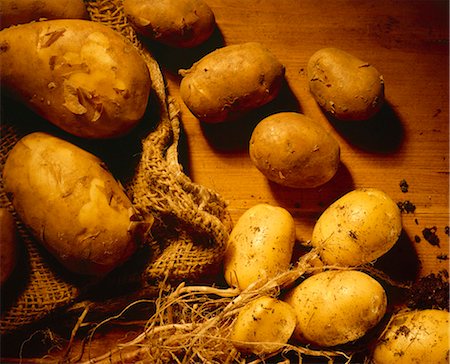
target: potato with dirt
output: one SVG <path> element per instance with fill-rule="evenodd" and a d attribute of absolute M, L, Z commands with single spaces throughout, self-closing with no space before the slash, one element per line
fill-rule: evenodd
<path fill-rule="evenodd" d="M 46 133 L 36 132 L 21 138 L 9 153 L 3 171 L 3 178 L 6 192 L 22 222 L 28 227 L 35 238 L 53 254 L 62 265 L 72 272 L 85 275 L 102 276 L 108 273 L 129 259 L 135 252 L 151 226 L 152 218 L 144 220 L 138 215 L 119 182 L 115 179 L 101 160 L 92 154 L 64 140 Z"/>
<path fill-rule="evenodd" d="M 395 314 L 373 348 L 372 353 L 371 363 L 376 364 L 388 364 L 392 363 L 399 364 L 422 363 L 447 364 L 449 359 L 449 311 L 433 309 L 426 309 L 424 310 L 406 311 Z"/>
<path fill-rule="evenodd" d="M 302 343 L 317 345 L 321 347 L 331 347 L 352 342 L 361 338 L 379 323 L 386 313 L 387 305 L 387 295 L 382 285 L 376 280 L 367 274 L 356 270 L 327 270 L 308 277 L 287 293 L 283 300 L 292 306 L 296 312 L 297 322 L 293 336 Z"/>
<path fill-rule="evenodd" d="M 321 215 L 314 226 L 311 240 L 311 244 L 317 251 L 323 263 L 327 265 L 354 266 L 370 263 L 388 252 L 398 240 L 402 231 L 402 219 L 400 210 L 395 202 L 383 191 L 376 188 L 361 188 L 349 192 L 332 203 Z"/>
<path fill-rule="evenodd" d="M 271 115 L 260 121 L 253 131 L 249 144 L 249 154 L 253 163 L 260 172 L 271 181 L 281 185 L 296 188 L 313 188 L 325 184 L 336 174 L 340 164 L 340 146 L 336 139 L 323 127 L 317 122 L 302 114 L 293 112 L 282 112 Z"/>
<path fill-rule="evenodd" d="M 377 114 L 384 102 L 384 81 L 383 77 L 374 66 L 367 62 L 360 59 L 349 53 L 337 48 L 324 48 L 319 50 L 311 56 L 308 62 L 307 69 L 310 90 L 314 98 L 323 109 L 337 119 L 350 121 L 355 120 L 367 120 Z"/>
<path fill-rule="evenodd" d="M 143 58 L 136 48 L 121 35 L 105 25 L 93 21 L 73 19 L 36 22 L 0 30 L 0 61 L 2 65 L 1 86 L 42 117 L 69 133 L 86 138 L 112 138 L 121 136 L 131 131 L 140 121 L 146 110 L 151 84 L 148 68 Z"/>
<path fill-rule="evenodd" d="M 291 262 L 295 240 L 295 224 L 292 215 L 284 208 L 263 203 L 252 206 L 241 215 L 230 233 L 224 258 L 224 273 L 225 279 L 230 286 L 245 289 L 259 279 L 269 279 L 284 271 L 288 270 Z"/>
<path fill-rule="evenodd" d="M 216 26 L 214 14 L 208 4 L 202 0 L 124 0 L 123 5 L 126 16 L 136 31 L 145 37 L 174 47 L 187 48 L 195 47 L 206 41 L 212 34 Z"/>
<path fill-rule="evenodd" d="M 48 20 L 53 19 L 87 19 L 88 16 L 85 4 L 83 0 L 67 0 L 63 1 L 59 0 L 48 0 L 44 1 L 40 0 L 2 0 L 0 8 L 0 29 L 6 28 L 13 25 L 17 25 L 39 20 L 44 19 Z"/>
<path fill-rule="evenodd" d="M 195 63 L 190 69 L 178 71 L 182 77 L 180 85 L 180 96 L 193 115 L 201 121 L 208 123 L 217 123 L 234 120 L 240 117 L 246 112 L 253 110 L 272 101 L 278 94 L 281 88 L 284 77 L 285 69 L 276 56 L 260 43 L 256 42 L 249 42 L 240 44 L 231 45 L 220 48 L 208 54 Z"/>
<path fill-rule="evenodd" d="M 7 208 L 0 208 L 0 286 L 2 286 L 8 281 L 14 270 L 17 264 L 18 258 L 18 234 L 14 218 Z"/>

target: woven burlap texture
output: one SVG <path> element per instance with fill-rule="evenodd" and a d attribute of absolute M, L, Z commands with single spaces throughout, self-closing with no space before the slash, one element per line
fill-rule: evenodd
<path fill-rule="evenodd" d="M 114 284 L 138 279 L 143 286 L 158 279 L 181 280 L 196 279 L 210 272 L 212 268 L 217 267 L 222 258 L 231 223 L 225 202 L 216 192 L 192 181 L 183 171 L 178 159 L 178 145 L 181 131 L 178 106 L 167 93 L 165 82 L 158 63 L 140 41 L 124 14 L 121 0 L 104 0 L 100 1 L 85 1 L 91 20 L 103 23 L 124 35 L 141 53 L 148 67 L 152 82 L 152 87 L 159 109 L 158 119 L 155 128 L 143 138 L 140 158 L 133 175 L 123 182 L 126 190 L 136 209 L 144 216 L 150 214 L 156 218 L 152 231 L 152 239 L 144 247 L 151 250 L 148 260 L 135 271 L 130 271 L 131 264 L 105 278 Z M 0 321 L 0 335 L 7 334 L 43 319 L 56 310 L 62 311 L 78 300 L 85 287 L 64 272 L 33 238 L 14 213 L 13 207 L 4 192 L 2 179 L 0 185 L 1 207 L 7 207 L 16 218 L 20 236 L 24 246 L 24 255 L 20 287 L 14 287 L 15 297 L 7 300 L 2 309 Z M 2 170 L 9 151 L 22 136 L 28 132 L 2 121 L 1 130 L 1 153 L 0 166 Z"/>

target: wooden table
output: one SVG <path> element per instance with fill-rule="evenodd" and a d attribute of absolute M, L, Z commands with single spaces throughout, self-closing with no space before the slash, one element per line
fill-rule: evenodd
<path fill-rule="evenodd" d="M 448 268 L 449 182 L 449 114 L 448 1 L 340 0 L 207 0 L 215 15 L 219 29 L 204 46 L 192 51 L 170 51 L 156 47 L 156 54 L 167 80 L 169 93 L 179 101 L 184 132 L 180 149 L 180 160 L 184 165 L 186 173 L 196 182 L 215 190 L 229 202 L 229 210 L 235 222 L 247 208 L 262 202 L 284 207 L 294 215 L 299 240 L 308 241 L 318 215 L 332 202 L 347 192 L 359 187 L 374 187 L 383 190 L 397 202 L 410 201 L 415 207 L 414 212 L 403 212 L 404 234 L 383 266 L 392 273 L 412 278 L 438 272 Z M 179 68 L 187 68 L 194 59 L 219 46 L 247 42 L 258 41 L 270 49 L 286 67 L 286 82 L 278 98 L 262 110 L 264 115 L 279 111 L 297 111 L 313 118 L 333 134 L 340 143 L 342 163 L 336 176 L 324 186 L 307 190 L 286 188 L 271 183 L 253 166 L 248 155 L 248 143 L 252 129 L 260 119 L 255 117 L 235 123 L 219 125 L 203 125 L 192 116 L 179 97 Z M 374 121 L 364 123 L 334 123 L 327 118 L 309 92 L 306 68 L 309 57 L 318 49 L 331 46 L 340 48 L 371 63 L 383 74 L 385 82 L 386 105 Z M 435 229 L 440 245 L 431 245 L 423 236 L 424 229 Z M 113 340 L 99 337 L 95 346 L 100 354 Z M 409 185 L 406 193 L 401 188 L 402 180 Z"/>

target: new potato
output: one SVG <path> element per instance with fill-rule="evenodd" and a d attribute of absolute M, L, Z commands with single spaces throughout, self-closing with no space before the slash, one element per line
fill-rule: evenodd
<path fill-rule="evenodd" d="M 378 112 L 384 102 L 384 83 L 383 76 L 370 64 L 338 48 L 325 48 L 319 50 L 311 56 L 308 62 L 307 69 L 310 90 L 315 99 L 322 108 L 338 119 L 343 120 L 365 120 L 370 118 Z"/>
<path fill-rule="evenodd" d="M 372 357 L 371 363 L 376 364 L 420 364 L 424 363 L 443 364 L 447 364 L 449 360 L 449 312 L 433 309 L 425 309 L 427 310 L 409 311 L 401 313 L 395 315 L 375 346 Z"/>
<path fill-rule="evenodd" d="M 249 352 L 258 354 L 271 353 L 275 352 L 288 342 L 295 328 L 296 322 L 296 317 L 293 308 L 285 302 L 269 296 L 262 296 L 247 304 L 240 312 L 232 327 L 230 338 L 233 342 L 234 346 L 243 352 Z"/>
<path fill-rule="evenodd" d="M 330 205 L 321 215 L 314 226 L 311 241 L 312 246 L 317 248 L 322 261 L 328 265 L 355 266 L 370 262 L 380 257 L 390 250 L 398 240 L 402 230 L 401 212 L 396 203 L 383 191 L 373 188 L 363 188 L 349 192 Z"/>
<path fill-rule="evenodd" d="M 104 25 L 93 21 L 73 19 L 64 19 L 29 23 L 5 29 L 0 32 L 0 62 L 2 66 L 1 83 L 7 90 L 42 117 L 64 130 L 77 136 L 89 138 L 109 138 L 121 136 L 135 127 L 142 117 L 146 109 L 151 84 L 147 66 L 139 52 L 119 33 Z"/>
<path fill-rule="evenodd" d="M 80 19 L 87 18 L 87 14 L 86 7 L 83 0 L 67 0 L 63 1 L 59 0 L 48 0 L 44 1 L 40 0 L 2 0 L 0 8 L 0 29 L 15 25 L 26 23 L 39 20 L 42 18 L 49 19 Z"/>
<path fill-rule="evenodd" d="M 304 343 L 317 345 L 323 347 L 330 347 L 351 342 L 363 337 L 368 331 L 377 325 L 386 313 L 387 301 L 385 290 L 376 280 L 363 272 L 348 270 L 337 270 L 321 272 L 307 278 L 297 286 L 288 292 L 284 300 L 293 307 L 296 314 L 297 322 L 293 337 Z"/>
<path fill-rule="evenodd" d="M 295 239 L 295 223 L 289 212 L 283 208 L 266 204 L 259 204 L 250 208 L 241 215 L 230 234 L 224 258 L 224 276 L 229 285 L 244 289 L 257 280 L 263 278 L 270 278 L 281 272 L 288 270 L 291 261 Z"/>
<path fill-rule="evenodd" d="M 215 18 L 213 13 L 209 6 L 202 0 L 124 0 L 123 3 L 125 13 L 133 27 L 141 34 L 149 38 L 172 46 L 186 48 L 194 47 L 206 41 L 211 35 L 215 28 Z"/>
<path fill-rule="evenodd" d="M 9 153 L 3 171 L 3 177 L 5 190 L 20 218 L 35 237 L 39 241 L 70 271 L 81 274 L 103 276 L 123 263 L 135 252 L 143 235 L 151 227 L 151 218 L 144 222 L 138 220 L 132 205 L 122 188 L 98 158 L 70 143 L 45 133 L 37 132 L 23 137 Z"/>
<path fill-rule="evenodd" d="M 199 120 L 210 123 L 217 123 L 234 119 L 243 113 L 254 109 L 270 102 L 277 96 L 281 87 L 285 71 L 284 67 L 272 53 L 261 44 L 257 42 L 250 42 L 241 44 L 231 45 L 220 48 L 206 55 L 187 70 L 180 70 L 180 74 L 183 78 L 180 85 L 180 95 L 183 101 L 189 109 Z"/>
<path fill-rule="evenodd" d="M 258 123 L 252 134 L 249 145 L 249 155 L 256 168 L 270 180 L 281 185 L 296 188 L 311 188 L 319 186 L 329 181 L 337 172 L 340 162 L 340 147 L 336 139 L 319 124 L 305 115 L 293 112 L 281 112 L 269 116 Z"/>

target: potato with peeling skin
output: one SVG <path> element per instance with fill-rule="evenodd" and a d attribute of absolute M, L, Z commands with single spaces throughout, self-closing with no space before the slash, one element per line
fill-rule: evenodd
<path fill-rule="evenodd" d="M 86 20 L 64 19 L 25 24 L 0 31 L 0 61 L 2 65 L 2 86 L 38 114 L 62 129 L 77 136 L 88 138 L 111 138 L 123 135 L 135 127 L 142 117 L 146 109 L 151 85 L 149 71 L 143 58 L 130 42 L 118 33 L 102 24 Z"/>
<path fill-rule="evenodd" d="M 171 46 L 183 48 L 189 48 L 197 46 L 206 41 L 211 35 L 215 28 L 215 19 L 214 14 L 209 6 L 202 0 L 124 0 L 123 5 L 125 13 L 130 22 L 137 32 L 148 38 Z"/>
<path fill-rule="evenodd" d="M 312 188 L 317 187 L 329 181 L 337 172 L 340 162 L 340 147 L 336 139 L 319 124 L 306 116 L 295 112 L 282 112 L 271 115 L 260 121 L 253 131 L 249 145 L 249 155 L 256 168 L 270 180 L 281 185 L 296 188 Z"/>
<path fill-rule="evenodd" d="M 288 341 L 291 337 L 296 325 L 296 317 L 294 309 L 287 303 L 275 298 L 268 296 L 260 296 L 243 307 L 232 327 L 230 337 L 235 347 L 240 351 L 246 353 L 264 354 L 273 353 L 281 349 Z"/>
<path fill-rule="evenodd" d="M 307 69 L 310 90 L 315 99 L 322 108 L 336 118 L 342 120 L 366 120 L 374 116 L 380 109 L 384 101 L 384 83 L 383 76 L 370 64 L 340 49 L 334 48 L 325 48 L 318 51 L 312 55 L 308 62 Z"/>
<path fill-rule="evenodd" d="M 238 287 L 243 290 L 259 279 L 269 279 L 282 272 L 288 270 L 291 262 L 295 240 L 295 225 L 294 220 L 290 213 L 284 208 L 267 204 L 257 204 L 243 213 L 233 228 L 230 234 L 224 258 L 224 271 L 225 279 L 230 286 Z"/>
<path fill-rule="evenodd" d="M 296 314 L 297 320 L 294 337 L 303 343 L 312 344 L 324 347 L 330 347 L 351 342 L 361 338 L 371 329 L 375 327 L 385 315 L 387 307 L 387 297 L 384 289 L 379 282 L 365 273 L 353 270 L 328 270 L 308 277 L 297 286 L 290 290 L 283 300 L 292 306 Z"/>
<path fill-rule="evenodd" d="M 10 212 L 5 208 L 0 208 L 0 286 L 2 286 L 6 283 L 16 267 L 18 258 L 18 235 L 14 219 Z"/>
<path fill-rule="evenodd" d="M 87 19 L 88 17 L 85 4 L 84 4 L 83 0 L 67 0 L 63 1 L 59 0 L 48 0 L 44 1 L 40 0 L 2 0 L 0 8 L 0 29 L 15 25 L 27 23 L 44 18 L 48 20 L 53 19 Z"/>
<path fill-rule="evenodd" d="M 190 111 L 201 121 L 208 123 L 217 123 L 232 120 L 247 112 L 270 102 L 278 95 L 283 81 L 285 68 L 272 53 L 261 44 L 256 42 L 249 42 L 241 44 L 227 46 L 218 49 L 208 54 L 197 62 L 189 70 L 180 70 L 179 74 L 183 77 L 180 86 L 180 96 Z"/>
<path fill-rule="evenodd" d="M 406 364 L 415 363 L 420 364 L 424 363 L 443 364 L 448 364 L 449 356 L 449 312 L 435 309 L 400 312 L 394 316 L 372 350 L 371 364 Z"/>
<path fill-rule="evenodd" d="M 363 188 L 349 192 L 330 205 L 322 214 L 317 221 L 314 227 L 311 240 L 311 245 L 316 248 L 322 261 L 327 265 L 354 266 L 369 263 L 383 255 L 391 249 L 398 240 L 402 231 L 402 220 L 400 210 L 395 202 L 384 192 L 375 188 Z"/>
<path fill-rule="evenodd" d="M 45 133 L 37 132 L 23 137 L 9 153 L 4 168 L 3 175 L 5 190 L 22 221 L 39 241 L 70 271 L 85 275 L 103 276 L 126 261 L 136 250 L 143 236 L 152 224 L 151 216 L 146 222 L 138 219 L 131 203 L 121 186 L 97 157 L 70 143 Z"/>

